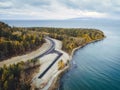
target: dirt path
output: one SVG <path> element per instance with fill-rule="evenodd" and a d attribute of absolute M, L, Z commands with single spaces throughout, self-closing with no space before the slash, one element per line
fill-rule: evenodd
<path fill-rule="evenodd" d="M 11 64 L 17 63 L 21 61 L 26 61 L 30 59 L 32 59 L 42 54 L 47 51 L 50 47 L 51 45 L 49 44 L 51 44 L 49 40 L 48 39 L 44 39 L 46 40 L 46 43 L 45 43 L 38 49 L 34 51 L 33 51 L 30 53 L 24 55 L 18 56 L 13 57 L 6 60 L 0 62 L 0 67 L 3 67 L 4 64 L 8 65 L 7 66 Z"/>

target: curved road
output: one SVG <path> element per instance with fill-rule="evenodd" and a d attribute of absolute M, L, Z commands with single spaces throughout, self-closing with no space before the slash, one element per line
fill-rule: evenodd
<path fill-rule="evenodd" d="M 7 66 L 11 64 L 17 63 L 21 61 L 25 61 L 26 63 L 27 60 L 35 58 L 36 59 L 41 57 L 45 55 L 46 54 L 47 54 L 52 51 L 55 47 L 54 43 L 49 37 L 45 37 L 46 43 L 45 43 L 38 49 L 27 54 L 22 55 L 20 56 L 16 56 L 5 60 L 0 62 L 0 67 L 3 67 L 4 64 L 8 65 Z"/>
<path fill-rule="evenodd" d="M 48 54 L 53 53 L 57 53 L 58 55 L 50 65 L 40 74 L 38 78 L 42 78 L 46 73 L 55 63 L 55 62 L 64 54 L 60 52 L 56 50 L 55 49 L 55 43 L 51 38 L 47 37 L 45 38 L 47 39 L 51 42 L 51 46 L 47 51 L 40 55 L 41 56 L 36 57 L 36 59 Z"/>
<path fill-rule="evenodd" d="M 34 58 L 37 59 L 43 57 L 43 56 L 48 54 L 52 52 L 55 48 L 55 44 L 53 40 L 51 38 L 47 37 L 44 37 L 50 41 L 51 45 L 49 49 L 40 55 Z"/>

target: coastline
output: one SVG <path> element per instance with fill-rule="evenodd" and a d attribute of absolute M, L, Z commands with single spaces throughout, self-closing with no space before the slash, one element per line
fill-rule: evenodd
<path fill-rule="evenodd" d="M 49 72 L 49 74 L 46 74 L 48 75 L 44 77 L 47 81 L 48 79 L 48 82 L 46 81 L 45 89 L 44 87 L 43 89 L 41 88 L 38 89 L 42 90 L 40 89 L 44 90 L 57 90 L 59 86 L 61 77 L 63 76 L 66 71 L 70 68 L 70 62 L 71 61 L 75 52 L 79 49 L 85 46 L 90 43 L 92 43 L 103 39 L 105 38 L 90 41 L 90 42 L 82 44 L 81 45 L 77 47 L 72 50 L 71 54 L 69 54 L 61 49 L 62 47 L 62 41 L 55 39 L 52 38 L 52 39 L 55 43 L 55 50 L 59 51 L 59 52 L 63 53 L 63 56 L 61 58 L 60 57 L 58 61 L 62 59 L 64 62 L 66 62 L 66 66 L 61 70 L 57 71 L 55 71 L 57 72 L 52 74 L 52 71 Z M 52 59 L 55 58 L 52 56 L 55 56 L 52 52 L 52 54 L 46 55 L 38 60 L 42 63 L 43 62 L 44 64 L 44 61 L 48 59 L 48 57 Z M 45 51 L 43 50 L 47 45 L 51 45 L 50 44 L 49 40 L 46 40 L 46 44 L 45 42 L 40 49 L 41 50 L 42 48 L 43 52 Z M 37 75 L 36 73 L 35 78 L 31 79 L 34 80 L 36 77 Z M 35 56 L 35 55 L 31 57 L 28 58 L 36 57 Z M 56 67 L 58 66 L 54 66 L 53 69 L 50 70 L 52 70 Z M 48 77 L 50 74 L 50 77 L 46 79 L 46 77 Z M 43 68 L 40 68 L 40 72 L 42 69 Z M 15 59 L 20 57 L 21 56 L 15 58 Z M 31 85 L 34 87 L 34 84 Z M 30 56 L 32 53 L 34 52 L 30 53 Z M 48 46 L 46 49 L 49 48 Z M 69 62 L 67 62 L 65 61 L 69 61 Z M 18 62 L 13 62 L 16 63 Z M 11 63 L 13 63 L 12 61 Z M 9 65 L 8 63 L 7 65 Z"/>
<path fill-rule="evenodd" d="M 57 90 L 60 83 L 60 80 L 61 78 L 64 74 L 70 67 L 70 63 L 69 62 L 68 66 L 67 66 L 54 78 L 53 82 L 49 88 L 48 90 Z M 75 52 L 85 46 L 92 43 L 103 40 L 105 37 L 106 39 L 106 35 L 104 38 L 90 41 L 91 42 L 86 43 L 75 48 L 74 48 L 69 56 L 70 57 L 69 61 L 71 61 Z M 67 67 L 67 68 L 66 69 L 66 67 Z"/>

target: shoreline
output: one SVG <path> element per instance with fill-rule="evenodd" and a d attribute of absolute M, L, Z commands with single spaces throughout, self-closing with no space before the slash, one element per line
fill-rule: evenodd
<path fill-rule="evenodd" d="M 59 57 L 59 61 L 61 59 L 65 61 L 63 62 L 66 62 L 66 66 L 61 70 L 56 72 L 54 76 L 54 73 L 52 77 L 51 75 L 51 79 L 47 78 L 49 79 L 48 82 L 46 82 L 45 88 L 47 88 L 47 90 L 52 90 L 57 90 L 60 84 L 61 77 L 65 74 L 64 73 L 68 71 L 70 67 L 71 67 L 70 62 L 72 59 L 75 52 L 79 49 L 87 45 L 88 44 L 99 41 L 104 39 L 105 37 L 104 38 L 90 41 L 90 42 L 82 44 L 79 46 L 73 49 L 71 53 L 69 54 L 61 49 L 62 47 L 62 41 L 55 39 L 51 38 L 54 40 L 55 44 L 55 50 L 57 50 L 62 53 L 63 53 L 63 56 L 60 58 Z M 49 40 L 46 40 L 46 41 L 42 46 L 40 49 L 42 48 L 43 49 L 48 45 L 50 44 Z M 47 56 L 45 54 L 45 56 L 41 58 L 45 59 L 46 56 L 47 58 L 46 59 L 49 57 Z M 12 62 L 10 63 L 15 63 L 20 62 L 18 61 L 16 62 Z M 9 60 L 5 62 L 8 63 L 8 61 L 12 61 L 10 60 Z M 43 60 L 41 61 L 45 61 L 40 58 L 41 59 L 40 61 Z M 43 88 L 42 90 L 46 90 L 46 89 Z M 15 59 L 20 57 L 21 56 L 15 58 Z M 67 61 L 69 62 L 67 64 L 66 60 Z M 36 78 L 37 73 L 35 76 Z M 36 55 L 32 56 L 35 57 L 35 56 Z M 50 59 L 51 57 L 49 55 Z M 41 90 L 40 87 L 39 89 Z M 53 55 L 52 53 L 51 55 Z M 30 56 L 29 58 L 31 58 Z M 24 61 L 26 61 L 25 59 Z M 10 65 L 9 63 L 8 65 Z M 50 85 L 47 85 L 48 84 Z M 34 85 L 33 86 L 34 88 Z"/>
<path fill-rule="evenodd" d="M 60 85 L 60 79 L 61 79 L 61 77 L 64 75 L 65 72 L 70 68 L 70 63 L 68 64 L 68 67 L 67 66 L 54 78 L 53 83 L 51 85 L 48 90 L 57 90 L 59 85 Z M 70 59 L 68 60 L 71 61 L 73 57 L 74 54 L 77 50 L 81 49 L 82 47 L 85 47 L 87 45 L 98 41 L 100 41 L 107 37 L 105 37 L 101 39 L 93 40 L 89 42 L 84 44 L 73 49 L 72 51 L 71 54 L 69 54 Z M 67 67 L 67 68 L 66 67 Z"/>

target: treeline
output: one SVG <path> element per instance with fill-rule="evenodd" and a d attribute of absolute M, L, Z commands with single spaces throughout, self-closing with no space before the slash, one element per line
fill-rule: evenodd
<path fill-rule="evenodd" d="M 73 49 L 81 45 L 85 44 L 94 40 L 103 39 L 105 37 L 103 32 L 99 30 L 95 29 L 91 29 L 75 28 L 41 28 L 37 27 L 39 28 L 29 28 L 29 30 L 38 31 L 45 35 L 49 36 L 56 39 L 61 40 L 63 43 L 62 49 L 70 54 Z"/>
<path fill-rule="evenodd" d="M 13 64 L 8 66 L 4 65 L 1 69 L 0 67 L 0 90 L 30 90 L 31 87 L 30 83 L 31 85 L 31 80 L 33 76 L 32 76 L 34 72 L 37 72 L 35 71 L 39 70 L 40 63 L 36 62 L 39 60 L 33 59 L 31 60 L 26 61 L 28 62 L 24 62 L 22 61 L 16 64 Z"/>
<path fill-rule="evenodd" d="M 40 46 L 45 42 L 44 40 L 44 36 L 49 36 L 56 39 L 61 40 L 63 42 L 63 46 L 62 49 L 70 54 L 73 49 L 74 48 L 86 43 L 90 42 L 91 41 L 104 38 L 104 33 L 101 31 L 96 29 L 92 29 L 74 28 L 51 28 L 33 27 L 27 28 L 15 27 L 11 27 L 6 24 L 1 22 L 0 25 L 0 60 L 5 59 L 7 57 L 9 57 L 17 55 L 23 54 L 27 51 L 30 51 Z"/>
<path fill-rule="evenodd" d="M 30 31 L 26 29 L 22 29 L 22 30 L 18 28 L 8 26 L 7 24 L 0 22 L 0 61 L 9 57 L 18 55 L 26 53 L 28 51 L 32 51 L 33 49 L 37 49 L 36 48 L 41 46 L 44 42 L 43 35 L 35 31 Z"/>

